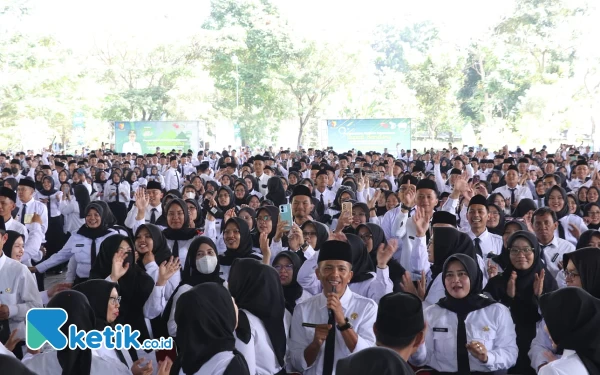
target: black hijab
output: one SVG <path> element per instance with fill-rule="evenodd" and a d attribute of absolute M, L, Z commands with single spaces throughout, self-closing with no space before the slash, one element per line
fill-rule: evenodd
<path fill-rule="evenodd" d="M 378 247 L 382 244 L 387 245 L 387 241 L 383 229 L 378 224 L 370 223 L 362 224 L 357 227 L 356 231 L 357 235 L 362 227 L 367 228 L 372 235 L 373 247 L 369 255 L 373 264 L 377 266 L 377 259 Z M 400 284 L 406 271 L 404 267 L 396 260 L 392 258 L 388 262 L 387 264 L 389 268 L 389 277 L 392 281 L 394 286 L 394 291 L 402 291 Z"/>
<path fill-rule="evenodd" d="M 105 211 L 102 205 L 95 201 L 87 205 L 84 214 L 85 218 L 91 209 L 97 211 L 100 217 L 101 224 L 96 228 L 90 228 L 84 223 L 76 233 L 92 240 L 102 237 L 110 233 L 105 221 Z"/>
<path fill-rule="evenodd" d="M 96 279 L 86 281 L 73 287 L 73 290 L 80 292 L 86 296 L 95 315 L 95 329 L 101 331 L 106 327 L 112 325 L 106 320 L 107 314 L 109 299 L 113 289 L 119 290 L 119 285 L 116 283 L 110 282 L 106 280 Z"/>
<path fill-rule="evenodd" d="M 17 239 L 20 237 L 24 240 L 25 240 L 24 235 L 12 230 L 8 230 L 6 231 L 7 239 L 3 246 L 2 250 L 5 255 L 9 258 L 11 258 L 12 254 L 12 248 Z"/>
<path fill-rule="evenodd" d="M 235 202 L 235 198 L 234 194 L 232 190 L 229 186 L 223 185 L 216 191 L 216 195 L 215 199 L 218 208 L 225 212 L 230 209 L 235 207 L 236 203 Z M 226 206 L 222 206 L 219 202 L 218 196 L 219 194 L 222 190 L 224 190 L 228 193 L 229 197 L 229 204 Z"/>
<path fill-rule="evenodd" d="M 502 235 L 504 231 L 505 219 L 505 214 L 497 205 L 493 204 L 488 204 L 488 213 L 489 211 L 489 207 L 493 207 L 494 208 L 498 211 L 499 215 L 499 222 L 497 226 L 495 227 L 487 227 L 488 232 L 498 235 Z"/>
<path fill-rule="evenodd" d="M 252 190 L 249 192 L 258 192 L 259 190 L 258 182 L 256 178 L 253 175 L 249 174 L 244 177 L 244 180 L 248 179 L 251 180 L 252 184 Z"/>
<path fill-rule="evenodd" d="M 248 195 L 249 197 L 249 192 L 246 184 L 244 180 L 239 179 L 235 181 L 234 188 L 235 205 L 238 206 L 245 205 L 247 200 Z M 235 194 L 235 190 L 239 185 L 243 186 L 245 192 L 243 198 L 238 198 Z"/>
<path fill-rule="evenodd" d="M 600 326 L 600 300 L 595 298 L 583 289 L 574 287 L 568 287 L 540 297 L 540 307 L 548 330 L 552 339 L 559 349 L 567 349 L 575 351 L 585 366 L 589 374 L 594 375 L 600 374 L 600 336 L 598 331 Z"/>
<path fill-rule="evenodd" d="M 213 282 L 223 284 L 224 280 L 220 278 L 220 266 L 218 261 L 214 271 L 210 274 L 204 274 L 199 271 L 196 266 L 196 258 L 199 247 L 203 244 L 207 244 L 218 254 L 216 245 L 209 237 L 199 236 L 194 239 L 190 244 L 183 268 L 181 283 L 180 285 L 186 284 L 191 286 L 195 286 L 207 282 Z"/>
<path fill-rule="evenodd" d="M 431 267 L 431 279 L 434 280 L 438 275 L 442 273 L 447 260 L 450 256 L 457 254 L 464 254 L 475 260 L 478 258 L 472 241 L 468 235 L 454 228 L 444 227 L 433 227 L 434 250 L 434 261 Z"/>
<path fill-rule="evenodd" d="M 271 200 L 275 206 L 283 205 L 288 203 L 288 201 L 285 190 L 282 183 L 281 179 L 277 178 L 270 178 L 267 183 L 268 192 L 265 199 Z"/>
<path fill-rule="evenodd" d="M 43 176 L 41 181 L 42 187 L 38 191 L 41 195 L 46 196 L 51 196 L 53 195 L 58 191 L 55 189 L 55 185 L 54 178 L 50 176 L 44 175 L 46 176 Z M 46 179 L 50 181 L 51 186 L 50 190 L 45 190 L 43 187 L 43 183 Z"/>
<path fill-rule="evenodd" d="M 526 198 L 520 200 L 513 214 L 514 217 L 518 218 L 522 218 L 530 211 L 534 211 L 538 208 L 537 207 L 535 203 L 532 199 Z"/>
<path fill-rule="evenodd" d="M 347 233 L 346 236 L 352 252 L 352 268 L 353 276 L 349 283 L 355 283 L 368 280 L 374 277 L 373 272 L 375 272 L 375 267 L 370 257 L 365 244 L 364 243 L 361 238 L 354 234 Z"/>
<path fill-rule="evenodd" d="M 69 325 L 75 325 L 79 331 L 83 331 L 88 332 L 95 329 L 95 314 L 85 295 L 79 292 L 70 290 L 57 293 L 47 304 L 47 308 L 59 308 L 64 309 L 67 313 L 67 321 L 62 325 L 60 329 L 63 334 L 68 337 Z M 62 370 L 62 375 L 72 375 L 89 374 L 91 370 L 92 358 L 92 353 L 91 349 L 71 349 L 67 348 L 57 351 L 57 358 Z"/>
<path fill-rule="evenodd" d="M 279 210 L 278 208 L 274 206 L 267 205 L 259 208 L 256 212 L 256 219 L 260 216 L 262 211 L 266 211 L 267 214 L 271 217 L 272 229 L 268 236 L 269 239 L 272 239 L 275 235 L 277 230 L 277 226 L 279 221 Z M 258 234 L 258 229 L 257 232 Z"/>
<path fill-rule="evenodd" d="M 580 236 L 576 245 L 576 249 L 579 249 L 589 247 L 589 244 L 592 237 L 595 236 L 600 238 L 600 231 L 594 229 L 590 229 L 588 230 L 583 232 Z M 566 262 L 564 265 L 566 266 Z"/>
<path fill-rule="evenodd" d="M 509 253 L 503 245 L 501 253 L 497 255 L 494 255 L 491 259 L 503 269 L 505 269 L 510 263 L 510 257 Z M 523 221 L 519 220 L 510 220 L 505 223 L 504 230 L 501 236 L 504 236 L 504 234 L 507 230 L 509 226 L 515 225 L 518 227 L 517 231 L 526 231 L 528 230 L 526 225 Z"/>
<path fill-rule="evenodd" d="M 574 192 L 570 192 L 568 193 L 567 194 L 567 206 L 569 202 L 568 197 L 569 199 L 569 197 L 573 199 L 575 203 L 576 207 L 576 211 L 572 214 L 582 217 L 583 217 L 583 210 L 581 209 L 579 200 L 577 196 Z M 570 207 L 569 210 L 570 212 Z"/>
<path fill-rule="evenodd" d="M 572 261 L 576 269 L 580 276 L 582 287 L 585 290 L 596 298 L 600 298 L 600 249 L 593 247 L 585 247 L 570 253 L 565 253 L 563 256 L 563 264 L 566 270 L 569 260 Z"/>
<path fill-rule="evenodd" d="M 0 355 L 0 367 L 5 373 L 13 375 L 37 375 L 30 370 L 20 361 L 13 356 L 7 355 Z"/>
<path fill-rule="evenodd" d="M 342 375 L 415 375 L 412 369 L 399 354 L 392 350 L 384 347 L 371 347 L 362 350 L 346 358 L 339 360 L 336 367 L 336 373 Z"/>
<path fill-rule="evenodd" d="M 188 207 L 184 200 L 177 198 L 173 198 L 166 206 L 166 208 L 162 215 L 166 217 L 168 214 L 168 210 L 175 204 L 179 205 L 182 209 L 184 213 L 184 218 L 182 228 L 178 229 L 173 229 L 167 226 L 167 228 L 162 232 L 167 239 L 177 241 L 186 241 L 198 235 L 198 231 L 194 228 L 189 228 L 189 220 L 190 222 Z"/>
<path fill-rule="evenodd" d="M 135 237 L 136 239 L 142 229 L 146 229 L 149 233 L 152 239 L 153 243 L 153 247 L 151 250 L 154 255 L 155 260 L 156 264 L 160 266 L 164 261 L 168 261 L 172 255 L 171 251 L 169 247 L 166 239 L 163 233 L 158 226 L 150 223 L 146 223 L 139 226 L 135 233 L 134 239 Z M 146 269 L 145 268 L 142 255 L 141 253 L 137 263 L 142 269 Z"/>
<path fill-rule="evenodd" d="M 583 209 L 583 215 L 578 215 L 581 216 L 589 216 L 589 212 L 591 208 L 596 207 L 600 208 L 600 203 L 598 202 L 593 202 L 585 205 Z M 596 230 L 600 229 L 600 224 L 593 224 L 591 223 L 586 226 L 590 229 L 596 229 Z"/>
<path fill-rule="evenodd" d="M 235 217 L 229 219 L 222 227 L 223 231 L 229 223 L 233 223 L 237 226 L 240 233 L 240 243 L 237 249 L 229 248 L 229 246 L 223 255 L 219 255 L 219 264 L 227 266 L 231 266 L 236 258 L 247 258 L 260 259 L 259 257 L 253 254 L 253 243 L 249 228 L 246 222 L 242 219 Z"/>
<path fill-rule="evenodd" d="M 152 278 L 144 272 L 144 270 L 135 264 L 133 251 L 134 247 L 132 240 L 128 237 L 120 235 L 114 235 L 105 239 L 102 243 L 96 260 L 92 266 L 90 273 L 90 279 L 105 279 L 111 274 L 112 268 L 112 260 L 122 241 L 127 242 L 132 250 L 128 255 L 124 263 L 130 265 L 124 276 L 120 278 L 118 282 L 120 289 L 121 300 L 120 307 L 120 315 L 115 323 L 119 324 L 130 324 L 133 330 L 139 330 L 142 341 L 150 337 L 147 328 L 144 318 L 143 307 L 150 295 L 154 287 L 154 282 Z"/>
<path fill-rule="evenodd" d="M 291 283 L 288 285 L 282 286 L 284 295 L 286 309 L 292 314 L 296 305 L 296 300 L 302 296 L 303 289 L 297 281 L 297 274 L 302 264 L 300 257 L 296 253 L 292 251 L 283 251 L 278 254 L 274 259 L 272 263 L 273 267 L 278 261 L 278 260 L 284 257 L 288 259 L 291 263 L 293 267 L 293 275 Z"/>
<path fill-rule="evenodd" d="M 201 367 L 218 353 L 229 351 L 234 351 L 234 357 L 227 366 L 224 375 L 249 375 L 247 363 L 243 356 L 235 350 L 235 340 L 234 332 L 236 324 L 236 314 L 231 295 L 223 286 L 215 283 L 205 283 L 194 287 L 190 290 L 182 294 L 178 300 L 175 315 L 177 326 L 178 357 L 175 363 L 173 373 L 179 374 L 179 368 L 187 375 L 192 375 L 198 372 Z"/>
<path fill-rule="evenodd" d="M 279 364 L 283 367 L 286 350 L 286 337 L 283 319 L 285 310 L 285 302 L 283 290 L 277 272 L 271 267 L 253 259 L 237 259 L 232 265 L 229 277 L 229 290 L 238 307 L 246 310 L 258 317 L 263 323 L 271 341 L 275 355 Z M 238 327 L 236 331 L 240 340 L 248 344 L 250 337 L 250 326 L 244 312 L 240 310 Z"/>
<path fill-rule="evenodd" d="M 544 202 L 545 206 L 549 207 L 549 199 L 551 192 L 556 191 L 554 190 L 559 191 L 563 199 L 564 203 L 563 207 L 559 212 L 555 212 L 558 220 L 568 215 L 569 213 L 568 202 L 566 193 L 564 189 L 556 185 L 547 190 L 547 191 L 544 198 Z M 559 225 L 561 225 L 560 222 Z"/>
<path fill-rule="evenodd" d="M 470 312 L 482 309 L 497 302 L 482 294 L 483 274 L 475 259 L 468 255 L 457 253 L 447 258 L 443 266 L 443 270 L 442 274 L 444 279 L 448 270 L 449 264 L 453 261 L 459 261 L 464 267 L 469 276 L 470 284 L 470 290 L 467 296 L 461 299 L 456 299 L 450 295 L 444 283 L 445 293 L 446 296 L 437 303 L 440 306 L 457 314 L 467 316 Z"/>
<path fill-rule="evenodd" d="M 107 228 L 112 228 L 115 224 L 116 226 L 117 221 L 109 206 L 107 202 L 100 200 L 96 201 L 91 202 L 100 206 L 101 206 L 103 210 L 101 215 L 102 217 L 102 223 L 104 223 L 105 224 Z"/>
<path fill-rule="evenodd" d="M 352 201 L 356 200 L 356 195 L 354 191 L 353 191 L 348 187 L 344 185 L 342 185 L 338 190 L 335 197 L 334 201 L 330 208 L 330 209 L 338 211 L 342 211 L 342 206 L 341 197 L 343 193 L 347 193 L 352 197 L 350 198 Z"/>
<path fill-rule="evenodd" d="M 300 228 L 302 229 L 303 231 L 308 224 L 312 224 L 314 226 L 317 233 L 317 237 L 316 248 L 313 250 L 317 251 L 321 248 L 324 242 L 328 240 L 329 236 L 329 230 L 327 226 L 319 222 L 307 220 L 307 221 L 302 224 Z"/>
<path fill-rule="evenodd" d="M 77 203 L 79 207 L 79 218 L 86 218 L 86 208 L 90 203 L 90 195 L 88 189 L 83 185 L 77 185 L 73 187 L 73 189 L 75 198 Z"/>
<path fill-rule="evenodd" d="M 206 216 L 202 211 L 199 203 L 196 199 L 192 198 L 187 198 L 184 200 L 186 204 L 188 203 L 194 205 L 197 213 L 196 221 L 195 219 L 192 227 L 197 229 L 200 228 L 204 227 L 205 223 L 205 216 Z M 188 209 L 188 214 L 189 212 L 189 207 Z"/>

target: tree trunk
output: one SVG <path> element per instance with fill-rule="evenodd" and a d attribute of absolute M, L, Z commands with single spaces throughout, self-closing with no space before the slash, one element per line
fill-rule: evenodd
<path fill-rule="evenodd" d="M 300 149 L 303 132 L 306 121 L 301 117 L 303 116 L 299 116 L 299 120 L 300 124 L 299 132 L 297 140 L 297 149 Z"/>

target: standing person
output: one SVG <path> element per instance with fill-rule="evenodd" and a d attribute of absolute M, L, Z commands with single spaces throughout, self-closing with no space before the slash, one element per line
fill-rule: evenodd
<path fill-rule="evenodd" d="M 48 257 L 56 253 L 63 247 L 64 243 L 63 226 L 64 228 L 64 218 L 60 209 L 60 203 L 62 199 L 62 192 L 56 190 L 54 186 L 54 179 L 50 176 L 44 176 L 42 179 L 42 189 L 37 191 L 36 195 L 38 200 L 43 203 L 46 204 L 48 216 L 48 228 L 50 235 L 47 236 L 45 246 L 47 252 L 46 256 Z"/>
<path fill-rule="evenodd" d="M 448 258 L 444 264 L 442 272 L 446 297 L 441 299 L 438 303 L 427 308 L 424 313 L 427 326 L 424 349 L 411 359 L 412 363 L 419 366 L 427 365 L 442 373 L 470 374 L 475 373 L 489 373 L 509 369 L 517 360 L 516 334 L 508 308 L 481 294 L 483 275 L 475 260 L 464 254 L 455 254 Z"/>
<path fill-rule="evenodd" d="M 79 185 L 74 188 L 73 196 L 70 192 L 63 194 L 60 204 L 60 209 L 64 216 L 64 233 L 67 241 L 85 222 L 85 211 L 87 206 L 90 202 L 90 196 L 86 186 Z"/>
<path fill-rule="evenodd" d="M 172 374 L 217 375 L 255 375 L 249 371 L 247 362 L 243 355 L 235 349 L 236 340 L 233 332 L 238 325 L 238 309 L 228 291 L 222 286 L 215 283 L 206 283 L 195 286 L 187 292 L 182 294 L 178 302 L 175 318 L 177 325 L 178 358 L 173 365 Z"/>
<path fill-rule="evenodd" d="M 528 186 L 521 184 L 519 180 L 519 172 L 517 167 L 511 164 L 507 169 L 504 179 L 507 185 L 496 188 L 492 193 L 500 193 L 506 200 L 511 212 L 515 210 L 519 201 L 522 199 L 533 199 L 532 193 Z"/>
<path fill-rule="evenodd" d="M 323 292 L 297 305 L 293 315 L 288 345 L 293 368 L 307 375 L 321 374 L 330 375 L 334 373 L 335 364 L 338 360 L 375 344 L 373 328 L 377 312 L 377 306 L 374 301 L 356 294 L 347 287 L 352 277 L 352 250 L 347 242 L 331 240 L 324 243 L 319 253 L 317 274 L 321 282 Z M 303 322 L 318 324 L 315 328 L 302 327 Z"/>
<path fill-rule="evenodd" d="M 272 267 L 252 259 L 236 259 L 231 268 L 229 278 L 229 289 L 239 309 L 238 327 L 236 329 L 236 347 L 245 357 L 251 374 L 265 375 L 272 374 L 281 375 L 285 374 L 286 335 L 284 323 L 284 296 L 277 272 Z"/>
<path fill-rule="evenodd" d="M 552 362 L 542 368 L 538 374 L 543 375 L 568 374 L 594 375 L 600 372 L 600 300 L 592 296 L 581 288 L 566 288 L 540 297 L 540 307 L 549 333 L 555 345 L 564 349 L 562 358 Z"/>
<path fill-rule="evenodd" d="M 517 344 L 519 351 L 516 365 L 509 370 L 508 374 L 535 374 L 535 370 L 531 366 L 531 361 L 527 355 L 536 332 L 536 325 L 541 319 L 536 298 L 543 294 L 551 292 L 557 289 L 557 284 L 554 278 L 548 275 L 542 259 L 539 244 L 534 234 L 526 231 L 517 231 L 509 237 L 505 251 L 509 253 L 510 262 L 503 273 L 491 278 L 483 291 L 509 308 L 514 322 L 517 335 Z"/>
<path fill-rule="evenodd" d="M 258 185 L 258 190 L 262 196 L 266 196 L 269 191 L 267 183 L 270 177 L 264 173 L 265 162 L 265 158 L 261 155 L 257 155 L 253 157 L 253 163 L 254 171 L 251 175 L 256 178 Z"/>
<path fill-rule="evenodd" d="M 122 181 L 121 175 L 116 172 L 112 172 L 110 184 L 105 184 L 104 201 L 107 202 L 116 219 L 118 224 L 122 226 L 124 223 L 127 213 L 127 209 L 130 199 L 130 187 L 128 183 Z"/>
<path fill-rule="evenodd" d="M 128 213 L 124 224 L 129 228 L 133 229 L 138 224 L 142 221 L 146 223 L 155 224 L 159 224 L 161 218 L 163 214 L 162 205 L 163 193 L 159 183 L 155 181 L 150 181 L 145 189 L 139 187 L 135 194 L 135 204 Z"/>
<path fill-rule="evenodd" d="M 165 190 L 169 191 L 174 189 L 178 190 L 182 188 L 183 180 L 182 174 L 180 170 L 176 156 L 170 156 L 170 165 L 164 175 L 165 185 Z"/>

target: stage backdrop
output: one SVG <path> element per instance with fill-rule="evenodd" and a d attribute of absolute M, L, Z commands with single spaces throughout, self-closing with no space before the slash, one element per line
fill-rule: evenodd
<path fill-rule="evenodd" d="M 348 150 L 353 148 L 362 152 L 373 151 L 377 151 L 382 152 L 385 147 L 390 151 L 395 150 L 398 143 L 398 149 L 411 149 L 411 118 L 393 118 L 391 119 L 347 119 L 327 120 L 328 134 L 328 140 L 327 145 L 337 151 Z"/>
<path fill-rule="evenodd" d="M 203 137 L 201 136 L 200 125 L 198 121 L 180 121 L 176 122 L 164 121 L 138 121 L 136 122 L 115 122 L 115 147 L 117 152 L 121 152 L 142 153 L 147 154 L 156 152 L 156 147 L 160 147 L 160 151 L 165 153 L 169 152 L 173 149 L 186 151 L 190 149 L 197 151 L 203 146 Z"/>

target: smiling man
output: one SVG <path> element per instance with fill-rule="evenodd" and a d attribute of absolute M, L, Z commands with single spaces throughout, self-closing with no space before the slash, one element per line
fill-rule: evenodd
<path fill-rule="evenodd" d="M 377 304 L 372 300 L 355 294 L 347 287 L 353 275 L 352 268 L 352 254 L 350 246 L 347 242 L 333 240 L 324 242 L 319 254 L 316 274 L 322 284 L 323 292 L 297 305 L 292 318 L 290 339 L 288 344 L 291 355 L 291 362 L 294 369 L 306 375 L 332 375 L 337 361 L 361 350 L 376 345 L 373 329 L 377 313 Z M 302 323 L 313 323 L 315 327 L 304 327 Z"/>

